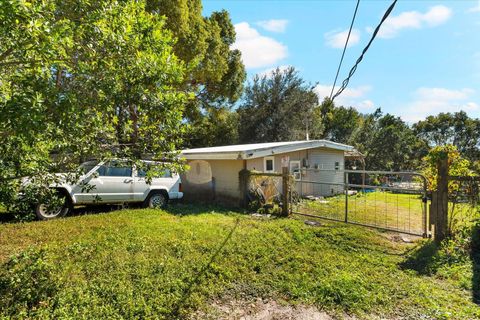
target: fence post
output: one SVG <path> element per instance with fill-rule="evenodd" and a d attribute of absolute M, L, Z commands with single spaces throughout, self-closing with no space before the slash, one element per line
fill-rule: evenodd
<path fill-rule="evenodd" d="M 431 195 L 431 200 L 428 213 L 429 214 L 428 219 L 428 231 L 430 236 L 434 236 L 432 233 L 432 227 L 436 226 L 437 210 L 438 205 L 437 192 L 432 190 Z"/>
<path fill-rule="evenodd" d="M 439 243 L 446 238 L 448 231 L 448 174 L 449 170 L 448 165 L 448 155 L 444 156 L 437 163 L 437 195 L 436 199 L 437 201 L 435 219 L 435 241 Z"/>
<path fill-rule="evenodd" d="M 345 181 L 344 181 L 345 199 L 345 223 L 348 223 L 348 172 L 345 172 L 344 177 Z"/>
<path fill-rule="evenodd" d="M 290 194 L 289 185 L 289 168 L 287 167 L 282 167 L 282 188 L 283 192 L 282 197 L 282 216 L 286 216 L 285 217 L 289 215 L 289 192 Z"/>
<path fill-rule="evenodd" d="M 241 196 L 240 203 L 243 208 L 247 208 L 248 204 L 248 195 L 247 197 L 248 191 L 248 186 L 250 179 L 250 171 L 246 169 L 244 169 L 239 172 L 239 179 Z"/>

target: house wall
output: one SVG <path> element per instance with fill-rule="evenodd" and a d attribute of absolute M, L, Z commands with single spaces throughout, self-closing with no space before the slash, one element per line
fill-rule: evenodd
<path fill-rule="evenodd" d="M 200 201 L 209 203 L 214 202 L 232 206 L 240 206 L 242 199 L 240 187 L 239 173 L 244 167 L 249 170 L 264 171 L 264 158 L 258 158 L 246 160 L 201 160 L 208 163 L 212 178 L 205 182 L 197 183 L 194 181 L 189 181 L 188 174 L 181 174 L 185 201 Z M 295 189 L 302 195 L 327 196 L 343 192 L 343 187 L 339 185 L 334 185 L 330 183 L 342 184 L 344 178 L 343 174 L 344 166 L 344 152 L 325 148 L 318 148 L 273 155 L 275 156 L 274 165 L 275 172 L 282 172 L 281 161 L 283 156 L 288 155 L 291 161 L 301 161 L 301 166 L 303 166 L 303 159 L 307 159 L 309 167 L 302 171 L 302 175 L 301 180 L 308 181 L 325 182 L 325 184 L 317 184 L 296 182 Z M 339 162 L 339 169 L 335 171 L 335 162 Z M 191 165 L 197 160 L 189 160 L 187 164 Z M 190 170 L 197 170 L 193 165 Z M 278 187 L 281 193 L 281 183 Z"/>
<path fill-rule="evenodd" d="M 274 168 L 275 172 L 282 173 L 281 160 L 283 156 L 290 156 L 290 161 L 301 160 L 307 157 L 309 150 L 302 150 L 293 152 L 278 154 L 274 155 Z M 247 170 L 254 170 L 264 172 L 264 158 L 247 159 Z"/>
<path fill-rule="evenodd" d="M 309 167 L 303 176 L 302 174 L 302 180 L 307 181 L 312 181 L 318 183 L 300 183 L 301 187 L 299 191 L 300 195 L 327 196 L 335 195 L 343 192 L 344 174 L 344 153 L 341 151 L 329 149 L 313 149 L 309 154 Z M 339 163 L 338 169 L 335 168 L 335 162 Z"/>
<path fill-rule="evenodd" d="M 296 185 L 297 192 L 302 195 L 327 196 L 337 194 L 343 192 L 343 187 L 335 184 L 343 184 L 344 176 L 343 172 L 344 168 L 344 151 L 325 148 L 310 149 L 274 155 L 274 166 L 275 172 L 282 172 L 281 160 L 283 156 L 288 155 L 291 161 L 300 161 L 303 168 L 303 160 L 306 159 L 308 163 L 308 167 L 302 171 L 302 175 L 301 180 L 306 181 L 325 182 L 325 184 L 317 184 L 297 182 Z M 247 169 L 264 172 L 264 158 L 247 159 Z M 338 170 L 335 170 L 335 162 L 339 162 Z"/>
<path fill-rule="evenodd" d="M 184 193 L 184 199 L 187 201 L 191 201 L 214 202 L 232 206 L 239 206 L 241 199 L 239 180 L 239 173 L 244 167 L 244 160 L 202 160 L 209 164 L 211 172 L 211 177 L 210 181 L 203 183 L 196 183 L 196 181 L 189 181 L 189 174 L 183 174 L 181 175 Z M 195 163 L 194 160 L 189 160 L 188 163 L 191 167 L 190 170 L 197 170 L 191 163 Z"/>
<path fill-rule="evenodd" d="M 336 150 L 325 148 L 317 148 L 313 149 L 303 150 L 298 151 L 273 155 L 274 157 L 274 166 L 275 172 L 282 172 L 281 163 L 282 156 L 289 156 L 289 161 L 303 161 L 303 159 L 307 159 L 310 168 L 314 168 L 316 164 L 320 170 L 335 170 L 335 162 L 339 162 L 340 165 L 339 170 L 344 170 L 344 152 L 340 150 Z M 264 171 L 264 158 L 247 159 L 247 169 L 249 170 Z M 301 163 L 302 167 L 303 163 Z"/>

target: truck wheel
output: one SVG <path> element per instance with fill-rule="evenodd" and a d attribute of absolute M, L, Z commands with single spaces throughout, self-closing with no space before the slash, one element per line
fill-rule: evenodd
<path fill-rule="evenodd" d="M 50 206 L 45 203 L 40 203 L 36 205 L 35 211 L 36 215 L 39 220 L 49 220 L 58 218 L 63 217 L 69 213 L 72 209 L 72 205 L 70 200 L 65 194 L 61 193 L 60 195 L 63 201 L 63 204 L 58 206 Z"/>
<path fill-rule="evenodd" d="M 145 201 L 144 203 L 144 207 L 153 209 L 156 208 L 165 208 L 168 202 L 168 198 L 165 194 L 165 192 L 159 191 L 153 191 Z"/>

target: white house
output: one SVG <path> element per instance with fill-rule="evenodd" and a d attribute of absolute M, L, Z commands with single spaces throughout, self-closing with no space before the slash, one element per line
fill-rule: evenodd
<path fill-rule="evenodd" d="M 265 172 L 281 172 L 282 158 L 287 158 L 290 172 L 295 173 L 296 179 L 300 180 L 329 182 L 341 184 L 344 180 L 343 172 L 345 164 L 345 153 L 353 151 L 354 147 L 325 140 L 311 140 L 305 141 L 278 142 L 211 147 L 183 150 L 180 155 L 185 158 L 190 168 L 182 177 L 185 199 L 198 199 L 208 201 L 226 202 L 232 205 L 238 205 L 242 200 L 239 175 L 243 169 Z M 301 191 L 304 195 L 308 194 L 317 195 L 327 195 L 335 191 L 330 186 L 324 185 L 304 184 Z"/>

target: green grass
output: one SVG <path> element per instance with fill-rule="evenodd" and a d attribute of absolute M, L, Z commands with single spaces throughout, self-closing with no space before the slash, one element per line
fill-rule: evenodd
<path fill-rule="evenodd" d="M 424 231 L 423 225 L 424 225 L 422 196 L 417 194 L 402 194 L 380 191 L 366 193 L 360 193 L 348 197 L 348 221 L 389 229 L 394 229 L 404 232 L 422 235 Z M 343 221 L 345 217 L 345 195 L 335 195 L 337 196 L 325 197 L 325 202 L 302 199 L 299 204 L 293 207 L 293 211 L 310 214 Z M 461 203 L 457 203 L 454 207 L 453 203 L 449 203 L 449 216 L 454 218 L 453 230 L 458 226 L 462 226 L 469 223 L 476 216 L 477 208 L 472 208 L 469 204 Z M 429 209 L 427 205 L 427 213 Z"/>
<path fill-rule="evenodd" d="M 179 205 L 170 208 L 170 212 L 151 210 L 125 210 L 102 214 L 77 216 L 54 221 L 0 225 L 0 318 L 33 318 L 42 319 L 81 318 L 89 319 L 152 318 L 186 318 L 196 310 L 208 311 L 212 300 L 269 298 L 288 303 L 312 304 L 337 315 L 352 314 L 360 318 L 370 318 L 375 315 L 385 318 L 436 319 L 472 319 L 480 317 L 480 308 L 472 302 L 472 288 L 473 268 L 468 259 L 452 265 L 449 272 L 425 272 L 430 253 L 420 252 L 431 245 L 423 242 L 415 246 L 390 241 L 388 235 L 371 229 L 338 223 L 325 223 L 320 227 L 307 226 L 301 220 L 291 219 L 264 220 L 220 209 Z"/>
<path fill-rule="evenodd" d="M 348 197 L 348 217 L 349 221 L 386 228 L 392 228 L 405 232 L 423 234 L 423 203 L 420 195 L 412 194 L 398 194 L 380 191 L 368 193 L 360 193 Z M 297 209 L 299 212 L 324 216 L 343 221 L 345 213 L 345 198 L 344 194 L 325 198 L 326 203 L 308 200 L 302 200 Z"/>

